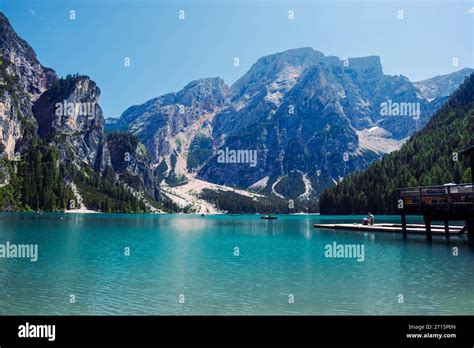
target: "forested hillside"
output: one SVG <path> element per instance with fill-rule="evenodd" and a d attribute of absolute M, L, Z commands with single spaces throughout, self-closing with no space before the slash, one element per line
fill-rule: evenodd
<path fill-rule="evenodd" d="M 16 161 L 7 161 L 0 159 L 0 165 L 6 165 L 8 178 L 0 179 L 0 184 L 9 182 L 9 185 L 0 185 L 0 209 L 5 210 L 37 210 L 41 209 L 53 211 L 58 210 L 63 210 L 68 206 L 68 202 L 75 201 L 75 197 L 62 179 L 65 174 L 65 167 L 58 162 L 58 155 L 55 148 L 41 144 L 38 138 L 33 143 L 33 148 Z"/>
<path fill-rule="evenodd" d="M 367 170 L 358 172 L 342 180 L 339 184 L 324 191 L 320 198 L 320 213 L 325 214 L 364 214 L 369 211 L 379 214 L 393 214 L 397 212 L 396 205 L 397 194 L 395 188 L 432 185 L 441 185 L 447 183 L 462 183 L 471 181 L 471 174 L 467 159 L 459 153 L 470 145 L 474 145 L 474 74 L 471 74 L 451 96 L 446 104 L 439 110 L 435 114 L 424 129 L 414 134 L 400 150 L 387 155 L 383 159 L 372 164 Z"/>
<path fill-rule="evenodd" d="M 214 204 L 217 208 L 230 213 L 249 214 L 253 214 L 257 213 L 264 214 L 288 214 L 305 212 L 306 213 L 313 213 L 317 212 L 317 205 L 312 203 L 316 201 L 304 202 L 297 200 L 287 200 L 272 196 L 262 197 L 257 200 L 250 197 L 244 196 L 234 192 L 226 191 L 216 191 L 204 189 L 200 197 Z"/>

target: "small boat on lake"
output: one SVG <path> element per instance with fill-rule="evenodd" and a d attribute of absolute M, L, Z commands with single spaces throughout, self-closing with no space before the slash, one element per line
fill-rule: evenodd
<path fill-rule="evenodd" d="M 268 220 L 276 220 L 277 218 L 276 216 L 264 215 L 266 216 L 262 216 L 261 219 Z"/>

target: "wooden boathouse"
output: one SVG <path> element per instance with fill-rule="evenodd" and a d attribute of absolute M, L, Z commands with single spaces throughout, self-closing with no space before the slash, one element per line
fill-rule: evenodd
<path fill-rule="evenodd" d="M 407 232 L 406 215 L 422 215 L 424 220 L 427 241 L 432 241 L 432 224 L 433 221 L 444 221 L 445 235 L 448 240 L 450 236 L 449 225 L 449 221 L 465 221 L 464 227 L 458 232 L 461 234 L 467 232 L 469 245 L 474 246 L 474 191 L 473 187 L 474 177 L 474 146 L 472 146 L 460 153 L 470 157 L 471 176 L 471 183 L 465 184 L 447 184 L 438 186 L 402 188 L 398 189 L 398 206 L 401 215 L 403 238 L 407 239 Z"/>

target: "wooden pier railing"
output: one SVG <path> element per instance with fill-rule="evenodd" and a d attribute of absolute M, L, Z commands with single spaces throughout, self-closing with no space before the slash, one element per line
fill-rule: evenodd
<path fill-rule="evenodd" d="M 406 224 L 406 215 L 423 215 L 425 223 L 427 241 L 431 241 L 432 237 L 431 224 L 432 221 L 444 221 L 446 234 L 446 238 L 449 239 L 449 229 L 448 222 L 455 220 L 464 220 L 466 224 L 462 231 L 467 230 L 469 240 L 469 244 L 474 246 L 474 187 L 472 183 L 467 184 L 448 184 L 441 186 L 418 187 L 398 189 L 398 204 L 402 220 L 403 238 L 407 239 Z"/>
<path fill-rule="evenodd" d="M 471 183 L 467 184 L 447 184 L 440 186 L 405 188 L 398 189 L 398 205 L 402 220 L 403 236 L 406 240 L 406 215 L 412 214 L 423 215 L 425 223 L 427 240 L 431 242 L 431 221 L 444 221 L 446 234 L 446 238 L 449 239 L 449 229 L 448 222 L 455 220 L 465 220 L 465 225 L 462 231 L 467 231 L 468 235 L 468 242 L 470 246 L 474 247 L 474 190 L 473 186 L 474 180 L 474 146 L 471 142 L 468 148 L 459 153 L 469 158 L 471 173 Z"/>
<path fill-rule="evenodd" d="M 473 184 L 448 184 L 441 186 L 418 187 L 408 188 L 404 188 L 398 189 L 398 196 L 403 202 L 403 209 L 408 213 L 422 213 L 431 210 L 435 211 L 456 212 L 466 212 L 470 211 L 474 212 L 474 188 Z"/>

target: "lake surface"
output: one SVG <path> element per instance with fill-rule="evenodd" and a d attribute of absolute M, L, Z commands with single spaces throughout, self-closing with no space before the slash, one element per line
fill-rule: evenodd
<path fill-rule="evenodd" d="M 430 246 L 423 237 L 409 235 L 408 242 L 404 242 L 400 235 L 314 229 L 313 223 L 349 222 L 360 221 L 360 216 L 279 216 L 278 220 L 262 220 L 257 215 L 227 216 L 93 214 L 50 214 L 2 213 L 0 217 L 0 243 L 38 244 L 38 261 L 33 263 L 28 259 L 0 258 L 0 315 L 67 315 L 71 314 L 142 315 L 274 315 L 407 314 L 474 314 L 474 251 L 463 241 L 453 237 L 449 245 L 441 238 L 436 238 Z M 364 259 L 326 257 L 326 245 L 355 244 L 364 245 Z M 400 217 L 377 217 L 377 221 L 398 222 Z M 458 247 L 459 255 L 453 257 L 453 247 Z"/>

